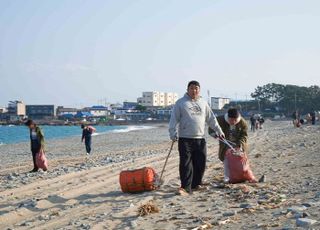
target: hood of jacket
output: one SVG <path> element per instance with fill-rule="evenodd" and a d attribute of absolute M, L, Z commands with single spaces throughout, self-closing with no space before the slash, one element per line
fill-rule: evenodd
<path fill-rule="evenodd" d="M 229 123 L 229 119 L 228 114 L 227 112 L 224 116 L 225 121 L 230 125 L 232 125 Z M 240 121 L 241 119 L 241 116 L 240 114 L 236 121 L 236 125 L 235 123 L 236 126 Z"/>

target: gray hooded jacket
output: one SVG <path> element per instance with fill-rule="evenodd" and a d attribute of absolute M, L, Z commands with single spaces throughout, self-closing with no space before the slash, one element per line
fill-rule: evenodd
<path fill-rule="evenodd" d="M 177 137 L 184 138 L 189 138 L 200 139 L 205 137 L 205 128 L 206 124 L 215 131 L 215 133 L 219 135 L 224 134 L 220 127 L 215 116 L 212 111 L 207 102 L 200 98 L 193 100 L 191 98 L 188 94 L 185 94 L 184 97 L 180 98 L 176 103 L 173 109 L 170 120 L 169 127 L 170 138 L 173 140 Z"/>

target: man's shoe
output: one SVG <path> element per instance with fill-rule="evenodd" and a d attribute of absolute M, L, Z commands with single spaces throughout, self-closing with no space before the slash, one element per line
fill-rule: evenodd
<path fill-rule="evenodd" d="M 197 185 L 196 187 L 192 188 L 192 190 L 197 191 L 203 191 L 207 190 L 207 186 L 201 185 Z"/>
<path fill-rule="evenodd" d="M 181 188 L 180 187 L 176 193 L 176 195 L 184 196 L 188 196 L 189 194 L 185 189 Z"/>
<path fill-rule="evenodd" d="M 29 173 L 33 173 L 38 172 L 39 169 L 34 169 L 30 171 L 29 172 Z"/>

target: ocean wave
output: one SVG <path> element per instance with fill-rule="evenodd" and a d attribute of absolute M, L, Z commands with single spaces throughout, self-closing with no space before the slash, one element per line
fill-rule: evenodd
<path fill-rule="evenodd" d="M 141 130 L 145 130 L 154 128 L 156 127 L 148 126 L 128 126 L 128 127 L 124 129 L 120 129 L 111 131 L 111 132 L 116 133 L 124 133 L 134 131 Z"/>
<path fill-rule="evenodd" d="M 125 133 L 133 131 L 142 130 L 146 130 L 155 128 L 157 127 L 149 126 L 128 126 L 128 127 L 121 129 L 110 130 L 106 132 L 98 133 L 91 134 L 94 136 L 102 135 L 112 133 Z"/>

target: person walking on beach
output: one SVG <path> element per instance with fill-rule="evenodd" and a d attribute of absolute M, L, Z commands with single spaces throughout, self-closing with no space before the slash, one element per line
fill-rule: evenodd
<path fill-rule="evenodd" d="M 315 125 L 316 121 L 316 112 L 312 109 L 311 113 L 310 111 L 311 120 L 311 124 L 314 125 Z"/>
<path fill-rule="evenodd" d="M 255 114 L 252 114 L 250 118 L 251 130 L 253 132 L 255 132 L 256 126 L 256 121 Z"/>
<path fill-rule="evenodd" d="M 33 120 L 29 120 L 24 124 L 29 127 L 30 132 L 31 150 L 33 159 L 33 163 L 34 167 L 30 172 L 37 172 L 39 169 L 36 162 L 36 157 L 39 152 L 44 150 L 44 135 L 40 127 L 36 125 L 36 124 Z"/>
<path fill-rule="evenodd" d="M 263 128 L 263 125 L 265 121 L 263 117 L 261 115 L 258 120 L 260 130 L 261 129 Z"/>
<path fill-rule="evenodd" d="M 200 84 L 196 81 L 189 81 L 187 88 L 187 93 L 175 103 L 170 119 L 169 128 L 170 139 L 173 141 L 178 141 L 178 148 L 180 157 L 179 170 L 181 185 L 178 191 L 178 195 L 187 195 L 193 192 L 192 190 L 201 188 L 203 176 L 205 171 L 206 163 L 206 154 L 207 152 L 205 136 L 205 127 L 207 123 L 216 133 L 219 137 L 223 138 L 224 134 L 221 129 L 212 111 L 207 102 L 200 97 Z"/>
<path fill-rule="evenodd" d="M 294 127 L 299 127 L 300 125 L 300 116 L 298 111 L 294 111 L 296 112 L 293 112 L 292 116 L 293 122 Z"/>
<path fill-rule="evenodd" d="M 82 137 L 81 141 L 83 142 L 83 141 L 85 142 L 86 154 L 89 155 L 91 154 L 92 135 L 96 130 L 96 129 L 91 126 L 87 126 L 83 124 L 81 126 L 82 130 L 83 129 L 82 133 Z"/>

